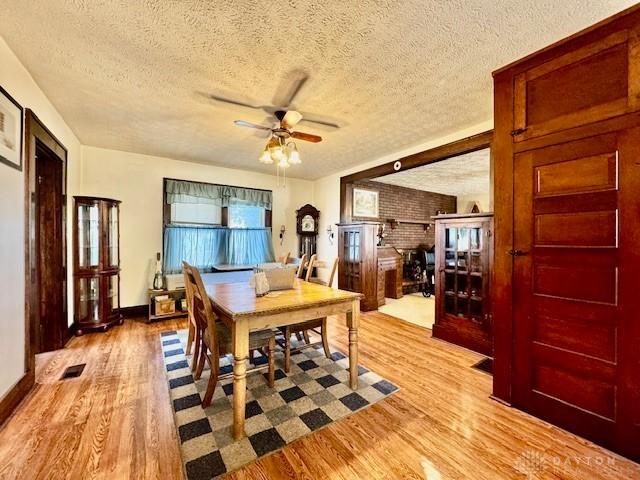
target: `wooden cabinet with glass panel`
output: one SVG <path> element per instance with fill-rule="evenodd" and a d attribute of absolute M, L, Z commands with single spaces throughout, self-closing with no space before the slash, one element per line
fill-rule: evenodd
<path fill-rule="evenodd" d="M 75 298 L 74 319 L 76 334 L 81 335 L 89 331 L 98 330 L 106 331 L 111 326 L 122 323 L 123 318 L 120 312 L 120 262 L 119 239 L 119 209 L 120 201 L 111 199 L 91 197 L 74 197 L 74 221 L 73 225 L 75 254 L 74 259 L 74 292 Z"/>

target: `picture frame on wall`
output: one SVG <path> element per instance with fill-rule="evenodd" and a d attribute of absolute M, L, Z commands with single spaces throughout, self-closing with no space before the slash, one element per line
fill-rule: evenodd
<path fill-rule="evenodd" d="M 20 104 L 0 86 L 0 162 L 16 169 L 22 172 L 22 150 L 24 123 L 24 110 Z"/>
<path fill-rule="evenodd" d="M 378 191 L 359 189 L 354 187 L 353 192 L 353 216 L 355 217 L 378 218 L 379 214 L 378 207 Z"/>

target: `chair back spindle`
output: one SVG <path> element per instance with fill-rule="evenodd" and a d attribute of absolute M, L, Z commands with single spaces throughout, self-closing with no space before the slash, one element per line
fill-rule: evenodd
<path fill-rule="evenodd" d="M 286 255 L 277 258 L 277 260 L 278 262 L 284 264 L 282 265 L 287 265 L 289 261 L 290 257 L 290 252 L 287 252 Z"/>
<path fill-rule="evenodd" d="M 316 262 L 317 256 L 316 254 L 313 254 L 310 258 L 307 268 L 307 270 L 305 279 L 307 282 L 310 281 L 312 274 L 313 269 Z"/>
<path fill-rule="evenodd" d="M 307 255 L 305 254 L 304 253 L 300 259 L 300 262 L 298 266 L 297 275 L 296 273 L 297 278 L 303 278 L 303 276 L 305 265 L 307 259 Z"/>

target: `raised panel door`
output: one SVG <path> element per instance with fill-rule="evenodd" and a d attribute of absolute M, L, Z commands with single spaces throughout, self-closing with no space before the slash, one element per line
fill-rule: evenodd
<path fill-rule="evenodd" d="M 638 377 L 640 362 L 640 301 L 638 276 L 640 257 L 637 252 L 640 245 L 640 130 L 603 135 L 522 153 L 515 156 L 514 187 L 515 209 L 514 250 L 520 254 L 514 258 L 514 403 L 532 413 L 597 442 L 637 457 L 640 453 L 640 427 Z"/>

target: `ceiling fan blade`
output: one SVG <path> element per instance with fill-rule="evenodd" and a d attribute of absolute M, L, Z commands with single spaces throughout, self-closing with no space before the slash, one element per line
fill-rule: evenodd
<path fill-rule="evenodd" d="M 298 122 L 302 120 L 303 116 L 298 112 L 293 110 L 289 110 L 284 116 L 281 121 L 282 127 L 286 129 L 290 129 L 294 127 Z"/>
<path fill-rule="evenodd" d="M 241 120 L 234 120 L 234 124 L 238 126 L 257 129 L 264 130 L 271 130 L 271 128 L 266 126 L 260 125 L 245 121 Z"/>
<path fill-rule="evenodd" d="M 304 133 L 302 132 L 292 132 L 291 135 L 292 137 L 300 140 L 307 141 L 314 143 L 318 143 L 318 142 L 322 141 L 322 137 L 316 135 Z"/>
<path fill-rule="evenodd" d="M 304 117 L 300 120 L 307 123 L 312 123 L 321 125 L 326 126 L 337 129 L 342 127 L 341 123 L 333 119 L 327 117 L 323 117 L 316 115 L 305 113 L 300 114 Z"/>
<path fill-rule="evenodd" d="M 209 99 L 224 103 L 246 107 L 254 109 L 262 109 L 265 107 L 262 105 L 258 105 L 247 103 L 242 101 L 224 97 L 214 94 L 205 94 Z"/>
<path fill-rule="evenodd" d="M 286 109 L 294 100 L 308 79 L 308 75 L 304 72 L 300 70 L 295 70 L 287 76 L 293 77 L 293 82 L 288 91 L 281 87 L 278 90 L 278 92 L 285 92 L 281 95 L 277 94 L 274 98 L 274 105 Z"/>

